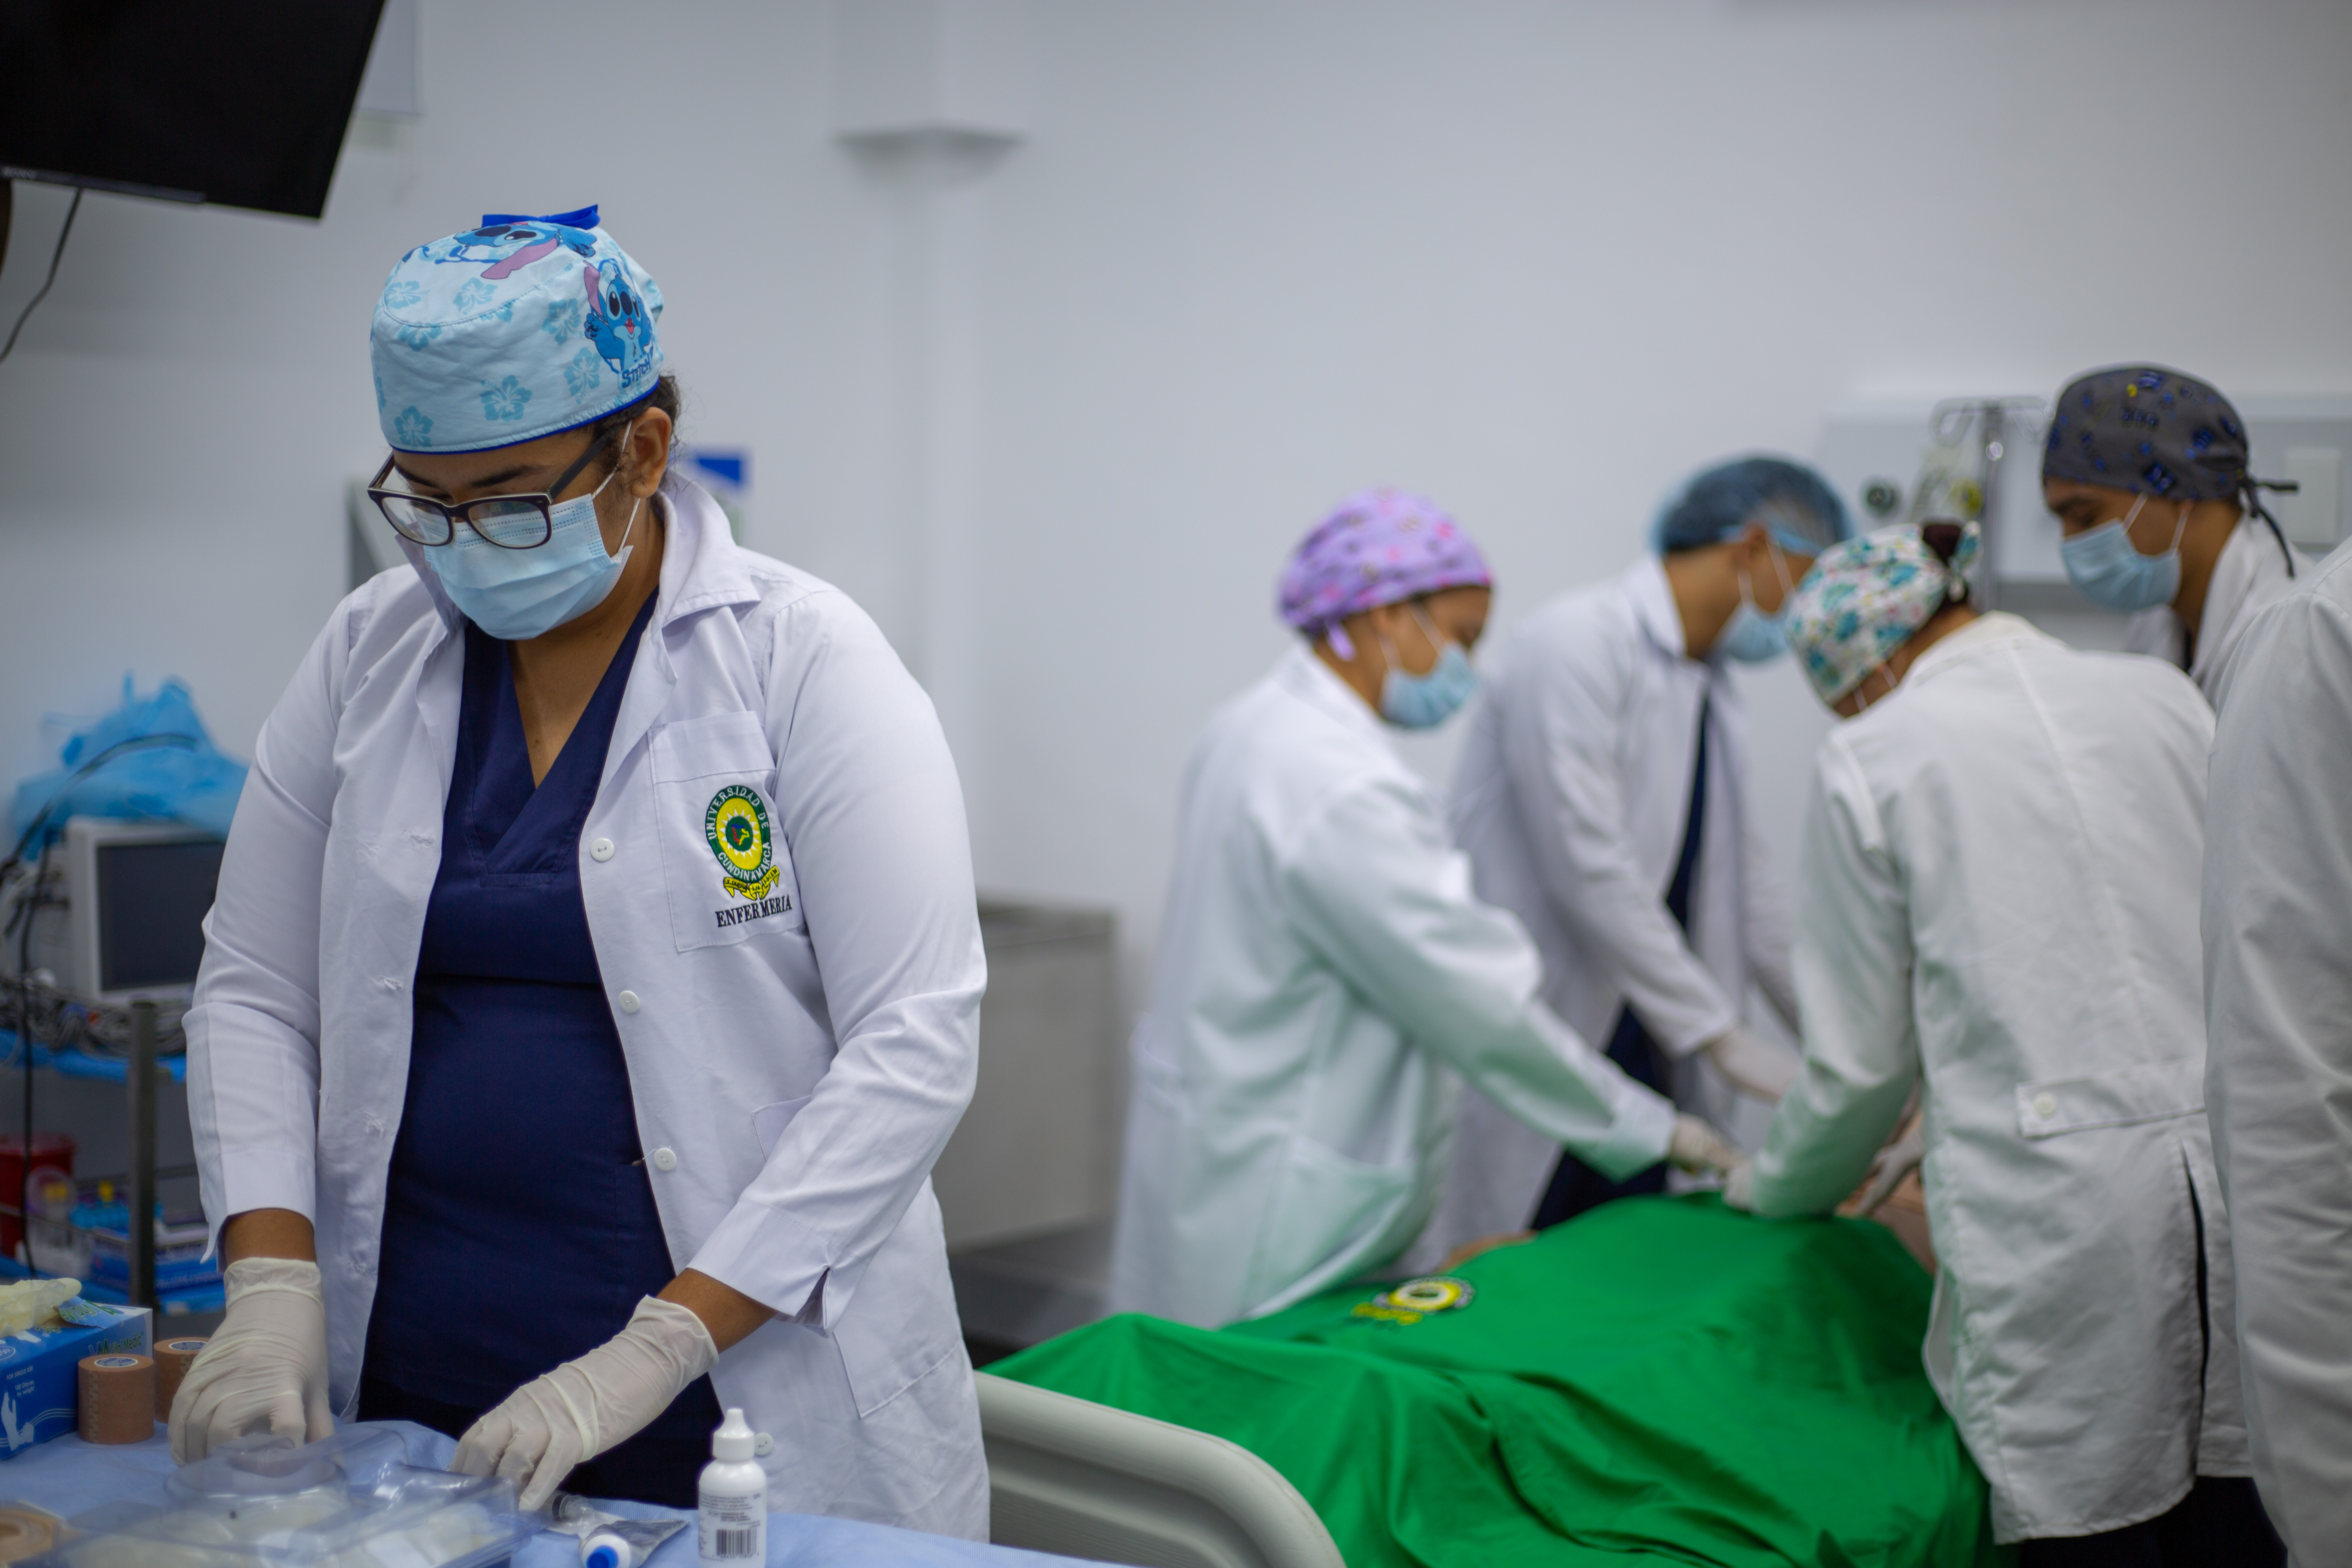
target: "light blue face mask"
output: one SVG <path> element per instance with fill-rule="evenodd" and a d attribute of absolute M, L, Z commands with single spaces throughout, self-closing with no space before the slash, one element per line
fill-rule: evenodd
<path fill-rule="evenodd" d="M 619 579 L 633 548 L 626 541 L 637 516 L 634 510 L 618 554 L 605 550 L 594 500 L 614 475 L 609 474 L 593 492 L 558 503 L 550 510 L 551 533 L 544 542 L 533 548 L 509 549 L 488 543 L 469 527 L 459 528 L 449 543 L 422 550 L 458 610 L 488 635 L 503 641 L 529 640 L 592 610 L 607 597 Z"/>
<path fill-rule="evenodd" d="M 1740 663 L 1765 663 L 1786 653 L 1789 648 L 1782 616 L 1767 616 L 1755 604 L 1745 571 L 1740 574 L 1741 603 L 1711 649 Z M 1768 534 L 1768 543 L 1782 583 L 1784 609 L 1795 593 L 1780 543 Z"/>
<path fill-rule="evenodd" d="M 2161 555 L 2142 554 L 2132 542 L 2128 531 L 2148 498 L 2142 493 L 2123 518 L 2102 524 L 2060 542 L 2062 563 L 2074 586 L 2095 604 L 2117 612 L 2131 613 L 2170 603 L 2179 589 L 2181 565 L 2179 551 L 2189 510 L 2185 504 L 2170 546 Z"/>
<path fill-rule="evenodd" d="M 1443 638 L 1416 605 L 1412 610 L 1432 643 L 1441 647 L 1437 661 L 1428 672 L 1414 676 L 1401 668 L 1393 647 L 1383 636 L 1382 644 L 1388 665 L 1381 693 L 1381 713 L 1387 721 L 1402 728 L 1417 730 L 1434 728 L 1458 710 L 1476 691 L 1479 677 L 1460 645 Z"/>
<path fill-rule="evenodd" d="M 1789 647 L 1781 618 L 1765 615 L 1749 600 L 1745 598 L 1716 642 L 1716 649 L 1733 660 L 1749 664 L 1767 662 L 1786 653 Z"/>

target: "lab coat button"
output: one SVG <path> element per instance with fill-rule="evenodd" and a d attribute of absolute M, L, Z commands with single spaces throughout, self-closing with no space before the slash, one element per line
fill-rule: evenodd
<path fill-rule="evenodd" d="M 593 859 L 600 863 L 609 861 L 614 854 L 614 847 L 611 838 L 600 837 L 593 841 L 589 850 Z"/>
<path fill-rule="evenodd" d="M 635 1014 L 641 1005 L 639 996 L 632 990 L 623 990 L 618 994 L 616 1000 L 621 1010 L 626 1014 Z"/>
<path fill-rule="evenodd" d="M 2038 1118 L 2046 1120 L 2055 1115 L 2058 1108 L 2054 1096 L 2045 1093 L 2035 1097 L 2031 1108 Z"/>
<path fill-rule="evenodd" d="M 675 1169 L 678 1160 L 673 1150 L 666 1146 L 655 1149 L 650 1155 L 651 1163 L 656 1170 L 667 1173 Z"/>

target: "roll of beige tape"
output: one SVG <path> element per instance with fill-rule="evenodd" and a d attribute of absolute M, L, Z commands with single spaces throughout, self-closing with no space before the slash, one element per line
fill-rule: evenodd
<path fill-rule="evenodd" d="M 156 1384 L 154 1414 L 158 1420 L 168 1420 L 173 1401 L 188 1369 L 208 1342 L 203 1338 L 184 1338 L 162 1342 L 155 1346 Z"/>
<path fill-rule="evenodd" d="M 155 1363 L 147 1356 L 117 1352 L 107 1352 L 82 1358 L 79 1363 L 79 1431 L 84 1441 L 100 1445 L 118 1445 L 144 1441 L 154 1435 Z"/>
<path fill-rule="evenodd" d="M 43 1553 L 58 1543 L 61 1521 L 55 1517 L 24 1503 L 0 1506 L 0 1564 Z"/>

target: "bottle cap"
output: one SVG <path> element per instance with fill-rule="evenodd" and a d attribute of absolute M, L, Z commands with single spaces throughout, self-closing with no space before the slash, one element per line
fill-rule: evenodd
<path fill-rule="evenodd" d="M 584 1568 L 622 1568 L 620 1555 L 612 1542 L 607 1541 L 597 1543 L 584 1554 L 583 1561 Z"/>
<path fill-rule="evenodd" d="M 714 1434 L 712 1450 L 715 1458 L 723 1461 L 743 1461 L 752 1458 L 755 1436 L 748 1425 L 740 1407 L 728 1407 L 725 1412 L 724 1421 Z"/>

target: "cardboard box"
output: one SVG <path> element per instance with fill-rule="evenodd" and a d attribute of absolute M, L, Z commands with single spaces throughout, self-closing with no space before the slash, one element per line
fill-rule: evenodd
<path fill-rule="evenodd" d="M 108 1352 L 152 1355 L 152 1322 L 149 1309 L 97 1304 L 76 1298 L 60 1309 L 63 1324 L 32 1329 L 0 1341 L 0 1459 L 12 1458 L 36 1445 L 78 1429 L 78 1365 L 82 1357 Z"/>

